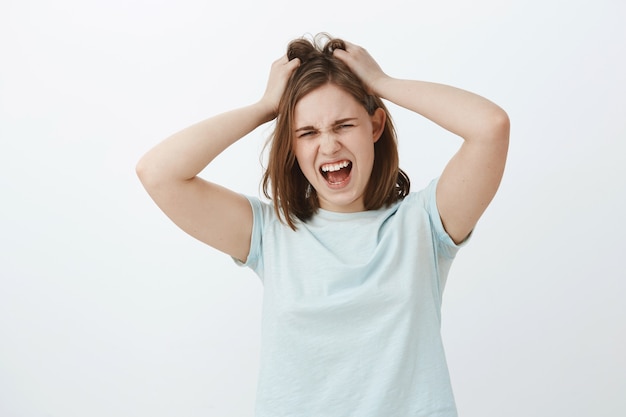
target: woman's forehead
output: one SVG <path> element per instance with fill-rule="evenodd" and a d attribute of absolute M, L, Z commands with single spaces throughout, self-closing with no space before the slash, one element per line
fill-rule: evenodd
<path fill-rule="evenodd" d="M 365 109 L 352 95 L 341 88 L 333 84 L 327 84 L 312 91 L 301 98 L 296 104 L 294 111 L 294 123 L 296 127 L 304 125 L 319 126 L 329 125 L 346 118 L 357 118 L 362 116 L 367 113 Z"/>

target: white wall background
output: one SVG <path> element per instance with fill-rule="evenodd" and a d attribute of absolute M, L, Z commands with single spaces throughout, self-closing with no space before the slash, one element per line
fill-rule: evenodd
<path fill-rule="evenodd" d="M 252 416 L 258 360 L 261 286 L 254 274 L 177 230 L 144 193 L 134 173 L 135 162 L 151 146 L 173 132 L 209 115 L 252 102 L 262 95 L 271 62 L 283 54 L 289 39 L 321 30 L 365 46 L 389 74 L 453 84 L 487 96 L 506 109 L 512 120 L 510 159 L 500 193 L 481 221 L 471 244 L 460 253 L 451 273 L 444 303 L 444 337 L 461 416 L 626 416 L 626 274 L 624 270 L 626 99 L 626 3 L 616 0 L 365 1 L 263 1 L 3 0 L 0 13 L 0 417 Z M 405 110 L 393 108 L 401 142 L 402 162 L 417 190 L 437 175 L 460 141 Z M 243 193 L 258 194 L 259 152 L 269 130 L 261 127 L 224 154 L 205 174 Z"/>

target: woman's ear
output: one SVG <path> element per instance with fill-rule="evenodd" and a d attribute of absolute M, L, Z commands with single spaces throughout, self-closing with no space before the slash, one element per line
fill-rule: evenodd
<path fill-rule="evenodd" d="M 382 108 L 378 107 L 374 112 L 374 113 L 371 117 L 372 126 L 373 142 L 377 142 L 381 135 L 384 129 L 386 122 L 386 113 Z"/>

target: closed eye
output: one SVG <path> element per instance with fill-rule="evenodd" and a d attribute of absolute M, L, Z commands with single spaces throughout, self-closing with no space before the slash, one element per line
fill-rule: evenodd
<path fill-rule="evenodd" d="M 355 126 L 355 121 L 357 121 L 357 118 L 353 117 L 349 117 L 347 118 L 343 118 L 335 121 L 335 130 L 344 130 L 349 129 Z"/>
<path fill-rule="evenodd" d="M 355 126 L 354 124 L 348 123 L 343 123 L 335 126 L 335 131 L 345 131 Z"/>
<path fill-rule="evenodd" d="M 315 131 L 302 131 L 298 136 L 298 138 L 303 138 L 314 135 L 315 133 Z"/>

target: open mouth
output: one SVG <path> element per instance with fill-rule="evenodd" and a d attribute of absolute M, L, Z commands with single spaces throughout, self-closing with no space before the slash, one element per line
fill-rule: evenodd
<path fill-rule="evenodd" d="M 339 184 L 345 181 L 349 176 L 352 168 L 352 164 L 349 160 L 345 160 L 334 163 L 325 164 L 320 167 L 320 172 L 327 182 L 332 185 Z"/>

